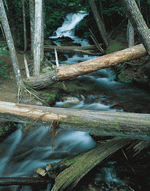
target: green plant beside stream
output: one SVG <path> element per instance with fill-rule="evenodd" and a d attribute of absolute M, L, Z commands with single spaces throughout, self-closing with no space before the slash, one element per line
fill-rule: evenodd
<path fill-rule="evenodd" d="M 0 76 L 2 79 L 6 79 L 7 77 L 7 64 L 4 64 L 0 59 Z"/>

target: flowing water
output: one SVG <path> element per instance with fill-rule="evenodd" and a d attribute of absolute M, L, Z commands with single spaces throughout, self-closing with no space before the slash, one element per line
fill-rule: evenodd
<path fill-rule="evenodd" d="M 22 127 L 19 123 L 17 130 L 5 140 L 0 144 L 0 176 L 7 176 L 11 177 L 24 176 L 30 176 L 34 175 L 37 168 L 40 167 L 45 167 L 49 163 L 57 163 L 63 158 L 71 154 L 87 150 L 95 146 L 96 142 L 91 138 L 88 133 L 77 131 L 65 131 L 60 129 L 57 134 L 54 141 L 54 148 L 51 147 L 51 135 L 49 132 L 50 127 L 46 126 L 41 126 L 36 130 L 27 134 L 27 133 L 22 132 Z M 88 109 L 95 110 L 110 111 L 115 112 L 116 110 L 122 112 L 125 110 L 122 108 L 116 109 L 112 109 L 111 106 L 119 97 L 123 100 L 125 99 L 136 100 L 137 102 L 144 98 L 145 95 L 148 95 L 144 91 L 119 82 L 115 82 L 115 76 L 114 72 L 110 69 L 102 69 L 102 70 L 76 78 L 80 81 L 87 81 L 87 83 L 96 84 L 96 88 L 99 92 L 98 96 L 93 93 L 80 99 L 78 104 L 71 107 L 77 109 Z M 79 43 L 83 46 L 89 44 L 87 40 L 81 39 L 74 36 L 74 29 L 77 24 L 88 14 L 83 12 L 76 14 L 68 14 L 67 19 L 61 27 L 57 29 L 57 30 L 51 38 L 58 45 L 60 45 L 60 41 L 59 37 L 65 36 L 69 37 L 73 39 L 75 43 Z M 113 167 L 113 163 L 110 165 L 101 169 L 101 172 L 95 175 L 95 180 L 102 180 L 107 181 L 122 182 L 117 176 Z M 65 54 L 68 60 L 64 62 L 72 64 L 82 61 L 88 60 L 94 58 L 94 56 L 82 55 L 83 56 L 75 55 L 71 57 L 69 55 Z M 0 190 L 22 190 L 17 186 L 10 187 L 0 187 Z M 57 101 L 55 107 L 62 107 L 67 102 L 63 101 Z M 32 190 L 29 186 L 25 186 L 23 190 Z M 109 95 L 112 95 L 111 99 L 108 99 Z"/>

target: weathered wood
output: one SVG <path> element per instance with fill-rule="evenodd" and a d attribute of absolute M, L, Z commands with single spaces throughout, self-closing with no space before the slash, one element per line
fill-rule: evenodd
<path fill-rule="evenodd" d="M 78 157 L 76 157 L 74 158 L 74 163 L 69 166 L 69 168 L 68 168 L 63 171 L 56 177 L 54 187 L 53 185 L 52 191 L 54 191 L 63 190 L 69 186 L 69 190 L 72 190 L 81 179 L 84 175 L 85 175 L 93 168 L 107 157 L 121 148 L 127 145 L 132 142 L 132 139 L 125 139 L 119 138 L 115 138 L 103 144 L 100 144 L 96 147 Z M 68 161 L 65 161 L 65 163 L 70 163 L 69 159 Z M 73 159 L 71 159 L 71 163 L 73 160 Z M 59 167 L 59 162 L 58 164 L 58 169 Z M 53 171 L 53 166 L 52 169 Z"/>
<path fill-rule="evenodd" d="M 141 13 L 135 0 L 121 0 L 121 2 L 124 8 L 126 14 L 130 20 L 132 25 L 137 32 L 141 39 L 143 44 L 144 44 L 144 46 L 150 56 L 150 34 L 148 26 L 147 26 L 145 21 Z"/>
<path fill-rule="evenodd" d="M 98 70 L 109 67 L 114 66 L 121 63 L 147 55 L 147 53 L 143 45 L 142 44 L 126 49 L 110 54 L 106 55 L 96 58 L 86 61 L 77 64 L 61 67 L 57 67 L 55 71 L 50 72 L 33 77 L 29 78 L 31 79 L 24 80 L 27 85 L 35 89 L 41 89 L 47 87 L 56 82 L 76 77 L 80 75 L 82 75 Z"/>
<path fill-rule="evenodd" d="M 54 51 L 55 48 L 58 51 L 56 52 L 63 53 L 77 53 L 90 55 L 99 56 L 103 54 L 99 52 L 99 49 L 98 51 L 95 45 L 91 46 L 60 46 L 48 45 L 44 45 L 44 51 Z"/>
<path fill-rule="evenodd" d="M 47 122 L 47 123 L 55 121 L 59 121 L 59 127 L 69 130 L 74 130 L 88 132 L 96 135 L 113 136 L 118 136 L 134 138 L 150 141 L 150 114 L 143 114 L 120 112 L 95 111 L 81 110 L 77 110 L 60 108 L 46 107 L 41 106 L 23 105 L 14 103 L 6 102 L 0 102 L 0 120 L 9 121 L 23 122 L 27 123 L 32 122 Z"/>
<path fill-rule="evenodd" d="M 0 177 L 0 186 L 16 185 L 31 185 L 40 184 L 45 185 L 51 182 L 50 181 L 50 180 L 45 179 L 43 178 L 27 177 Z"/>

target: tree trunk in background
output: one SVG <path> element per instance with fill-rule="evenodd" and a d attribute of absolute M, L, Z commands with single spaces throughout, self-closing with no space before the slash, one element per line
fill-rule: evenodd
<path fill-rule="evenodd" d="M 144 46 L 150 56 L 150 33 L 148 28 L 138 7 L 135 1 L 136 0 L 121 0 L 122 4 L 124 7 L 124 9 L 134 28 L 140 36 L 143 44 L 144 44 Z"/>
<path fill-rule="evenodd" d="M 41 51 L 41 31 L 42 15 L 42 0 L 35 0 L 35 30 L 34 45 L 34 74 L 35 76 L 39 75 L 40 71 L 40 63 L 41 55 L 40 57 Z"/>
<path fill-rule="evenodd" d="M 2 23 L 2 24 L 5 34 L 7 42 L 9 48 L 12 61 L 13 66 L 16 79 L 18 88 L 19 91 L 22 86 L 23 88 L 23 83 L 21 75 L 18 64 L 18 60 L 17 58 L 15 49 L 14 44 L 11 33 L 9 25 L 6 14 L 5 9 L 3 3 L 3 2 L 4 1 L 0 0 L 0 19 Z"/>
<path fill-rule="evenodd" d="M 34 34 L 35 30 L 34 32 L 35 24 L 35 0 L 29 0 L 29 4 L 30 16 L 30 26 L 31 40 L 31 54 L 33 57 L 34 49 Z"/>
<path fill-rule="evenodd" d="M 134 29 L 130 21 L 130 19 L 128 19 L 128 46 L 129 48 L 134 46 Z"/>
<path fill-rule="evenodd" d="M 42 18 L 41 25 L 41 53 L 40 58 L 41 56 L 40 61 L 42 62 L 44 58 L 44 22 L 45 24 L 44 19 L 45 21 L 44 17 L 45 19 L 44 15 L 44 11 L 43 13 L 44 7 L 44 0 L 43 0 L 42 7 L 42 15 L 41 20 Z"/>
<path fill-rule="evenodd" d="M 100 12 L 103 23 L 104 23 L 103 10 L 103 8 L 101 0 L 99 2 L 100 8 Z"/>
<path fill-rule="evenodd" d="M 105 28 L 105 26 L 100 16 L 95 3 L 94 0 L 89 0 L 90 8 L 91 6 L 92 12 L 93 14 L 98 27 L 99 31 L 104 42 L 106 46 L 107 48 L 108 46 L 108 39 L 107 34 Z"/>
<path fill-rule="evenodd" d="M 26 20 L 25 9 L 25 5 L 24 0 L 22 0 L 22 4 L 23 14 L 23 20 L 24 34 L 24 52 L 26 52 L 27 46 L 27 41 L 26 28 Z"/>

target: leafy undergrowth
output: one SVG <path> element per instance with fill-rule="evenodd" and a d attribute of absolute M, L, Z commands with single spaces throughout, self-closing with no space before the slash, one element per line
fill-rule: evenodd
<path fill-rule="evenodd" d="M 137 84 L 146 86 L 150 86 L 150 60 L 149 56 L 148 56 L 135 60 L 123 63 L 124 64 L 120 64 L 116 66 L 115 65 L 115 69 L 117 73 L 118 80 L 122 82 L 128 83 L 132 83 L 132 82 Z"/>
<path fill-rule="evenodd" d="M 0 142 L 4 140 L 2 139 L 4 139 L 8 136 L 13 132 L 15 131 L 17 127 L 17 123 L 9 122 L 1 122 L 0 120 Z"/>

